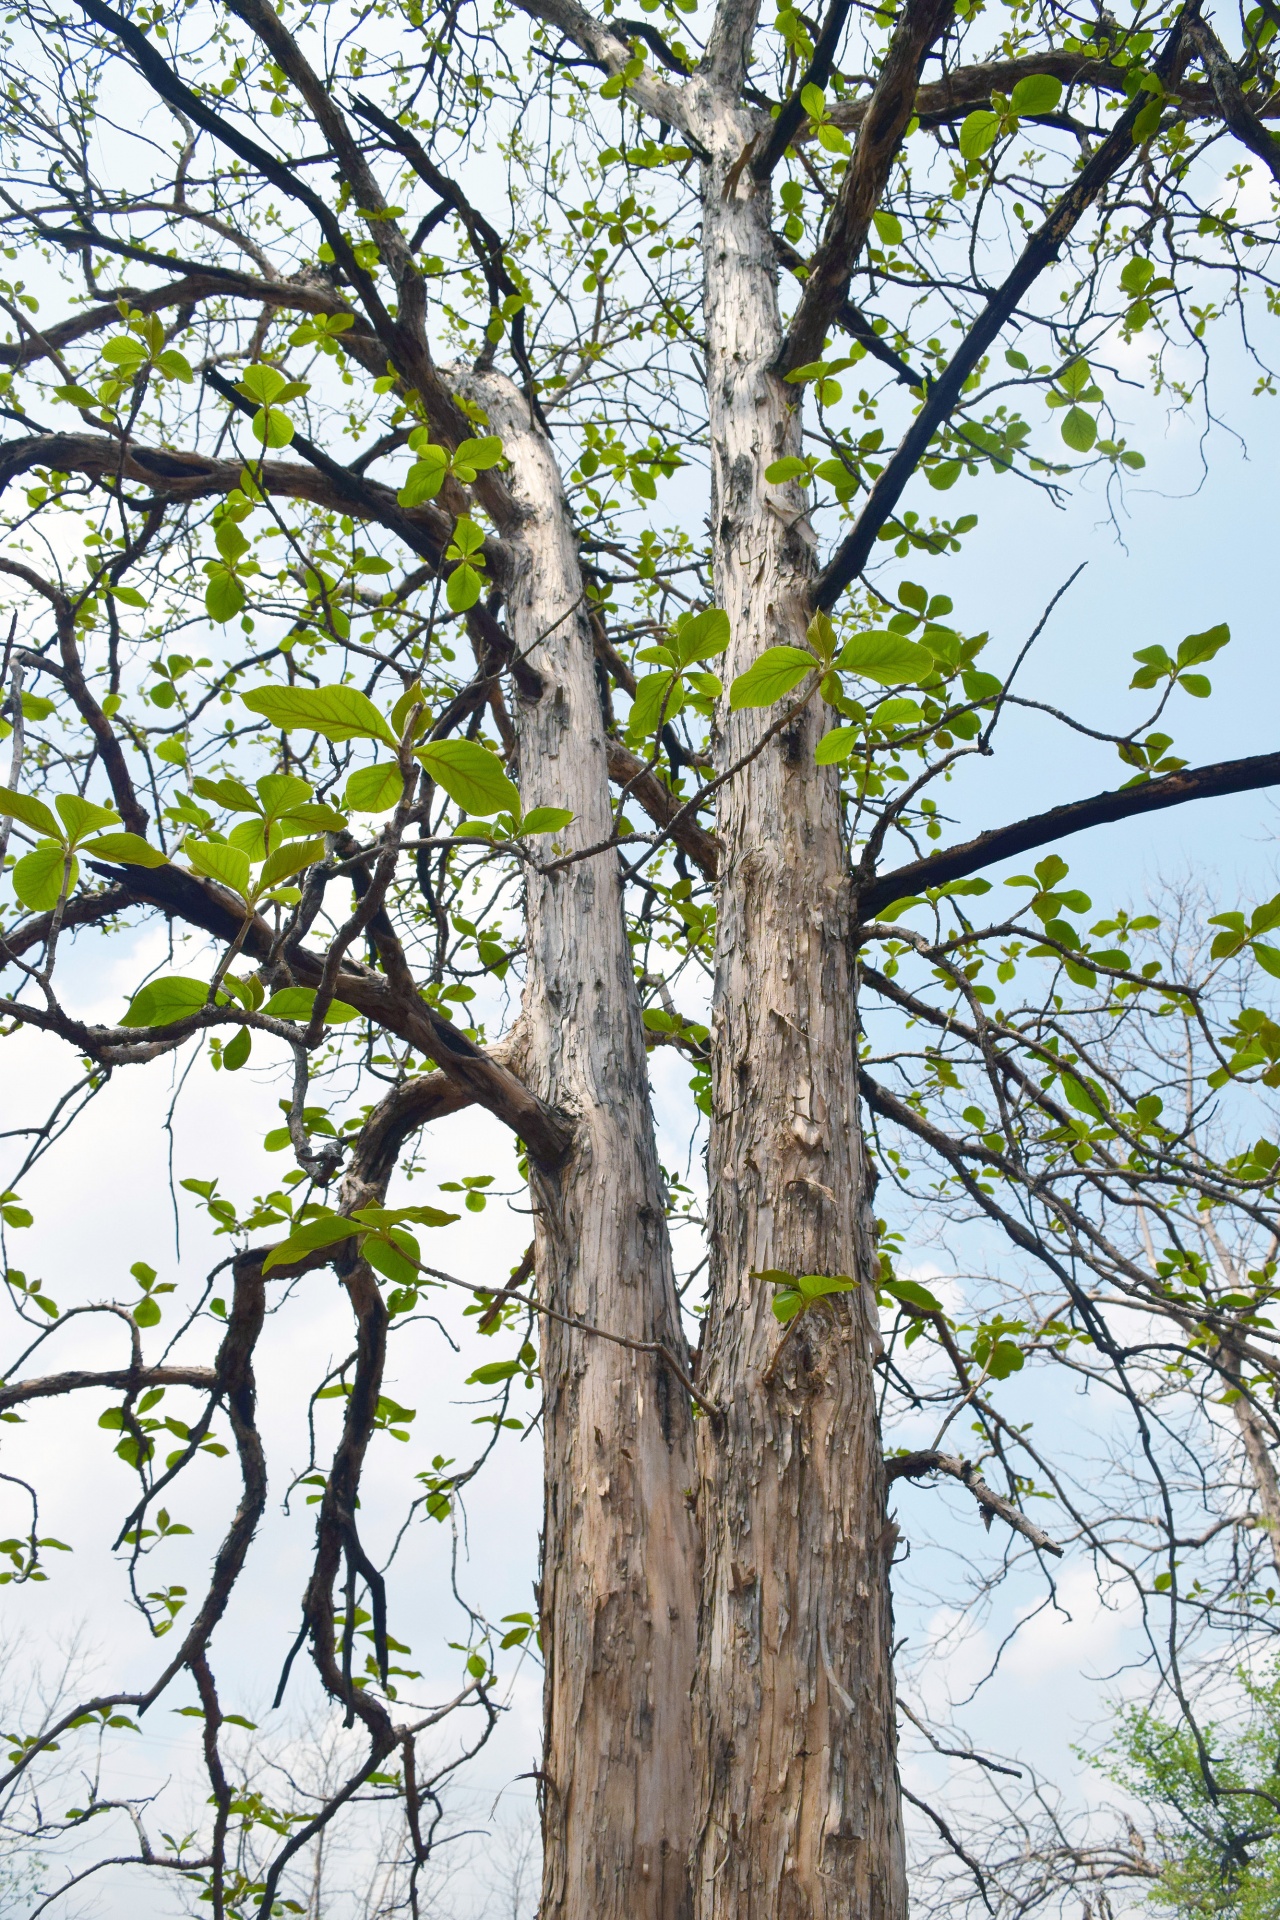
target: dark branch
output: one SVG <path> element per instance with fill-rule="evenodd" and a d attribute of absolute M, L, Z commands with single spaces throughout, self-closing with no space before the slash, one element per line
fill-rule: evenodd
<path fill-rule="evenodd" d="M 852 0 L 831 0 L 827 16 L 815 45 L 811 64 L 792 94 L 782 107 L 765 146 L 751 166 L 755 178 L 762 183 L 769 179 L 806 117 L 802 101 L 803 90 L 810 84 L 824 88 L 832 73 L 840 39 L 852 5 Z"/>
<path fill-rule="evenodd" d="M 925 56 L 952 19 L 953 0 L 908 0 L 896 28 L 822 240 L 812 259 L 804 290 L 777 361 L 783 375 L 811 362 L 820 354 L 829 324 L 847 299 L 851 276 L 914 110 L 919 77 Z"/>
<path fill-rule="evenodd" d="M 1099 825 L 1107 824 L 1199 800 L 1280 785 L 1280 752 L 1183 770 L 1146 783 L 1096 795 L 976 836 L 971 840 L 875 878 L 859 894 L 859 917 L 864 921 L 874 918 L 893 902 L 974 873 L 997 862 Z"/>
<path fill-rule="evenodd" d="M 938 428 L 947 420 L 961 398 L 965 382 L 1039 276 L 1058 258 L 1061 248 L 1089 207 L 1133 152 L 1133 127 L 1150 96 L 1141 89 L 1122 113 L 1109 137 L 1101 144 L 1029 242 L 1004 284 L 989 296 L 984 309 L 942 375 L 934 382 L 923 405 L 872 489 L 854 526 L 817 580 L 812 598 L 813 606 L 827 611 L 864 568 L 882 527 L 890 517 Z M 1176 67 L 1182 46 L 1184 15 L 1180 15 L 1155 66 L 1156 76 L 1164 83 Z"/>

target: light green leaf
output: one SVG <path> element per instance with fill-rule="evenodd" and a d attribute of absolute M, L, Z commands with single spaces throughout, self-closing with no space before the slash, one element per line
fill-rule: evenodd
<path fill-rule="evenodd" d="M 356 738 L 379 738 L 394 748 L 397 744 L 388 723 L 362 691 L 354 687 L 333 685 L 314 689 L 296 686 L 266 687 L 241 695 L 244 704 L 283 730 L 305 730 L 317 732 L 334 741 Z"/>
<path fill-rule="evenodd" d="M 245 1065 L 250 1057 L 252 1045 L 252 1033 L 248 1027 L 242 1027 L 229 1042 L 224 1045 L 221 1056 L 223 1069 L 232 1072 L 237 1071 Z"/>
<path fill-rule="evenodd" d="M 484 816 L 503 811 L 519 814 L 520 806 L 518 790 L 505 773 L 498 758 L 478 743 L 464 740 L 446 740 L 429 743 L 418 751 L 417 756 L 429 775 L 447 794 L 470 814 Z"/>
<path fill-rule="evenodd" d="M 263 1273 L 275 1267 L 289 1264 L 309 1253 L 355 1237 L 365 1230 L 351 1219 L 333 1214 L 325 1214 L 306 1222 L 272 1250 L 263 1263 Z"/>
<path fill-rule="evenodd" d="M 720 608 L 712 608 L 681 619 L 677 624 L 672 639 L 674 653 L 682 666 L 713 657 L 726 649 L 730 638 L 730 627 L 727 614 Z"/>
<path fill-rule="evenodd" d="M 1062 97 L 1062 83 L 1050 75 L 1040 74 L 1026 76 L 1016 83 L 1010 99 L 1010 110 L 1021 117 L 1049 114 L 1056 110 Z"/>
<path fill-rule="evenodd" d="M 792 691 L 808 673 L 817 669 L 819 663 L 809 651 L 792 646 L 783 645 L 769 648 L 741 675 L 734 680 L 730 688 L 730 705 L 733 710 L 770 706 Z"/>
<path fill-rule="evenodd" d="M 65 837 L 73 844 L 78 842 L 85 834 L 119 821 L 114 808 L 95 805 L 76 795 L 59 795 L 54 803 L 66 829 Z"/>
<path fill-rule="evenodd" d="M 167 976 L 150 982 L 133 997 L 120 1025 L 130 1028 L 170 1025 L 195 1015 L 207 1002 L 210 990 L 207 982 L 181 976 Z"/>
<path fill-rule="evenodd" d="M 8 815 L 52 839 L 61 839 L 63 830 L 58 820 L 48 806 L 31 795 L 0 787 L 0 814 Z"/>
<path fill-rule="evenodd" d="M 314 838 L 289 842 L 278 848 L 268 856 L 258 880 L 258 891 L 263 894 L 308 867 L 322 860 L 325 855 L 324 839 Z"/>
<path fill-rule="evenodd" d="M 682 682 L 667 671 L 644 676 L 638 682 L 627 724 L 628 733 L 633 740 L 643 739 L 655 733 L 660 723 L 672 719 L 682 711 L 685 701 L 685 690 Z"/>
<path fill-rule="evenodd" d="M 398 503 L 403 507 L 412 508 L 436 496 L 440 491 L 448 466 L 448 454 L 444 448 L 428 444 L 421 448 L 417 459 L 409 471 L 404 485 L 397 494 Z"/>
<path fill-rule="evenodd" d="M 278 408 L 262 408 L 255 414 L 250 424 L 255 438 L 267 449 L 279 449 L 289 444 L 294 434 L 293 424 L 286 414 Z"/>
<path fill-rule="evenodd" d="M 967 161 L 977 160 L 994 145 L 999 129 L 999 117 L 989 110 L 981 109 L 969 114 L 962 125 L 959 137 L 959 149 L 962 157 Z"/>
<path fill-rule="evenodd" d="M 882 685 L 893 686 L 930 679 L 938 671 L 933 655 L 925 648 L 894 632 L 874 632 L 857 635 L 846 643 L 837 660 L 838 668 Z"/>
<path fill-rule="evenodd" d="M 877 234 L 882 243 L 887 246 L 900 245 L 903 239 L 903 230 L 900 220 L 894 214 L 878 209 L 873 216 L 873 220 Z"/>
<path fill-rule="evenodd" d="M 244 608 L 246 601 L 245 591 L 239 579 L 224 567 L 216 567 L 210 571 L 205 593 L 205 606 L 210 618 L 220 624 L 225 624 Z"/>
<path fill-rule="evenodd" d="M 833 728 L 819 742 L 815 751 L 815 760 L 818 765 L 838 764 L 856 750 L 863 735 L 863 729 L 851 726 Z"/>
<path fill-rule="evenodd" d="M 525 835 L 536 835 L 559 832 L 573 821 L 574 815 L 571 810 L 551 807 L 537 807 L 525 815 L 520 825 L 520 834 Z"/>
<path fill-rule="evenodd" d="M 84 843 L 82 850 L 87 854 L 107 861 L 149 868 L 155 868 L 168 864 L 166 855 L 146 842 L 144 838 L 133 833 L 124 832 L 97 837 Z"/>
<path fill-rule="evenodd" d="M 1061 437 L 1067 445 L 1078 452 L 1087 453 L 1093 446 L 1097 436 L 1096 423 L 1090 414 L 1080 407 L 1072 407 L 1066 412 L 1061 423 Z"/>
<path fill-rule="evenodd" d="M 281 392 L 288 383 L 287 377 L 276 368 L 265 364 L 254 364 L 245 369 L 238 383 L 240 390 L 245 396 L 262 404 L 270 404 Z"/>
<path fill-rule="evenodd" d="M 498 464 L 504 455 L 502 439 L 494 434 L 481 437 L 464 439 L 459 445 L 453 457 L 453 468 L 459 479 L 468 484 L 476 472 L 489 469 Z"/>
<path fill-rule="evenodd" d="M 275 992 L 262 1011 L 273 1017 L 302 1024 L 309 1022 L 314 1006 L 315 990 L 310 988 L 292 987 Z M 344 1024 L 359 1017 L 357 1010 L 341 1000 L 333 1000 L 325 1016 L 326 1024 Z"/>
<path fill-rule="evenodd" d="M 275 819 L 287 814 L 292 816 L 312 799 L 312 786 L 298 775 L 275 773 L 262 776 L 254 783 L 264 816 Z"/>
<path fill-rule="evenodd" d="M 247 897 L 250 884 L 250 862 L 248 854 L 237 846 L 188 838 L 184 843 L 183 849 L 194 871 L 218 882 L 243 897 Z"/>
<path fill-rule="evenodd" d="M 36 911 L 50 911 L 57 905 L 63 889 L 65 849 L 60 842 L 45 840 L 17 862 L 12 874 L 15 891 L 24 904 Z M 78 877 L 78 864 L 73 856 L 67 883 L 68 893 L 75 888 Z"/>
<path fill-rule="evenodd" d="M 478 602 L 483 586 L 483 578 L 469 563 L 463 562 L 456 566 L 449 576 L 446 586 L 446 598 L 450 609 L 456 612 L 466 611 Z"/>
<path fill-rule="evenodd" d="M 356 813 L 377 814 L 391 810 L 400 802 L 404 788 L 403 774 L 397 762 L 379 762 L 372 766 L 353 773 L 347 781 L 343 797 L 346 808 Z"/>
<path fill-rule="evenodd" d="M 231 778 L 211 779 L 204 776 L 196 776 L 192 783 L 194 794 L 209 799 L 229 810 L 255 813 L 259 810 L 257 803 L 247 787 L 237 780 Z"/>

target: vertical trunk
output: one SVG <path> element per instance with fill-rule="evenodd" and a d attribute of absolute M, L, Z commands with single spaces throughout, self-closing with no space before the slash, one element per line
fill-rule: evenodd
<path fill-rule="evenodd" d="M 901 1920 L 905 1887 L 896 1767 L 885 1497 L 869 1352 L 872 1334 L 866 1286 L 814 1306 L 783 1340 L 760 1269 L 869 1278 L 873 1256 L 858 1117 L 853 982 L 848 946 L 848 888 L 834 773 L 813 761 L 825 711 L 815 702 L 726 785 L 718 818 L 722 857 L 714 1012 L 714 1107 L 710 1152 L 712 1300 L 699 1383 L 726 1414 L 721 1432 L 701 1431 L 704 1562 L 695 1716 L 700 1785 L 694 1876 L 698 1920 Z M 768 645 L 803 642 L 814 544 L 800 492 L 764 483 L 769 463 L 800 451 L 800 394 L 770 371 L 781 341 L 767 194 L 726 176 L 756 128 L 728 110 L 710 114 L 704 197 L 707 345 L 717 586 L 732 629 L 727 678 L 742 672 Z M 723 714 L 722 765 L 736 764 L 777 716 L 768 710 Z"/>
<path fill-rule="evenodd" d="M 688 1395 L 662 1360 L 544 1318 L 541 1331 L 547 1461 L 541 1605 L 546 1651 L 543 1920 L 683 1920 L 688 1912 L 690 1689 L 696 1629 L 696 1532 L 687 1494 L 697 1476 Z M 577 1132 L 571 1158 L 555 1174 L 533 1174 L 537 1275 L 543 1304 L 636 1341 L 660 1341 L 683 1359 L 684 1351 L 648 1093 L 647 1061 L 616 859 L 596 856 L 550 877 L 528 876 L 527 1078 L 540 1095 L 569 1112 Z M 513 464 L 513 489 L 524 518 L 512 533 L 520 558 L 506 597 L 512 639 L 545 683 L 540 699 L 522 702 L 518 719 L 523 804 L 572 808 L 576 820 L 560 839 L 577 848 L 597 843 L 611 831 L 606 743 L 577 553 L 555 458 L 514 387 L 490 378 L 477 385 Z"/>

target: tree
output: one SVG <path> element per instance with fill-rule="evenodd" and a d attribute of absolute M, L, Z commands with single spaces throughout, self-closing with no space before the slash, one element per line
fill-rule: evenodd
<path fill-rule="evenodd" d="M 1201 987 L 1141 962 L 1125 915 L 1084 930 L 1058 842 L 1091 826 L 1275 783 L 1280 755 L 1188 768 L 1158 723 L 1230 637 L 1221 625 L 1136 656 L 1150 715 L 1110 731 L 1126 784 L 946 848 L 938 789 L 1034 703 L 959 625 L 934 573 L 977 524 L 924 513 L 922 490 L 1010 474 L 1065 499 L 1083 471 L 1119 490 L 1143 458 L 1122 436 L 1112 352 L 1143 338 L 1154 390 L 1189 408 L 1215 318 L 1272 297 L 1272 13 L 1249 14 L 1235 57 L 1195 7 L 1112 16 L 1016 7 L 988 33 L 980 8 L 923 0 L 863 17 L 661 5 L 639 22 L 553 0 L 424 14 L 418 5 L 134 9 L 22 1 L 6 25 L 8 287 L 5 577 L 11 582 L 9 1030 L 52 1034 L 84 1063 L 74 1101 L 194 1043 L 225 1073 L 266 1061 L 284 1072 L 290 1175 L 248 1209 L 204 1178 L 186 1183 L 236 1245 L 222 1295 L 204 1287 L 173 1351 L 152 1349 L 173 1282 L 139 1265 L 136 1299 L 58 1307 L 25 1268 L 7 1275 L 25 1344 L 0 1393 L 7 1410 L 107 1390 L 104 1430 L 140 1484 L 119 1536 L 136 1573 L 176 1530 L 168 1490 L 225 1426 L 242 1490 L 198 1601 L 171 1586 L 134 1594 L 165 1646 L 145 1688 L 107 1690 L 12 1749 L 19 1774 L 84 1726 L 129 1722 L 186 1675 L 196 1690 L 212 1810 L 205 1830 L 128 1856 L 203 1884 L 213 1915 L 273 1912 L 317 1836 L 365 1789 L 403 1800 L 410 1893 L 435 1844 L 416 1741 L 447 1710 L 493 1725 L 495 1633 L 479 1618 L 458 1700 L 398 1720 L 384 1577 L 356 1516 L 370 1440 L 411 1417 L 384 1389 L 388 1335 L 455 1284 L 504 1353 L 472 1378 L 498 1391 L 487 1452 L 501 1440 L 514 1380 L 540 1377 L 546 1490 L 540 1612 L 499 1637 L 546 1651 L 543 1916 L 902 1915 L 906 1897 L 891 1650 L 887 1479 L 949 1475 L 1038 1554 L 1062 1549 L 1024 1510 L 1023 1443 L 986 1390 L 1043 1345 L 1123 1361 L 1106 1312 L 1073 1278 L 1086 1252 L 1108 1259 L 1089 1197 L 1183 1190 L 1218 1204 L 1273 1208 L 1275 1149 L 1201 1168 L 1191 1142 L 1075 1044 L 1093 1005 L 1202 1007 Z M 322 1689 L 367 1736 L 360 1767 L 317 1808 L 252 1805 L 225 1768 L 212 1646 L 267 1498 L 254 1352 L 280 1285 L 331 1265 L 351 1301 L 354 1354 L 315 1390 L 341 1413 L 331 1459 L 311 1472 L 318 1528 L 301 1629 Z M 958 1337 L 927 1290 L 896 1275 L 872 1204 L 876 1174 L 918 1148 L 1062 1287 L 1065 1315 L 1033 1330 L 996 1310 Z M 388 1183 L 420 1129 L 474 1103 L 521 1142 L 533 1201 L 534 1245 L 509 1281 L 443 1275 L 421 1245 L 441 1209 L 388 1203 Z M 914 1344 L 943 1351 L 1010 1484 L 1007 1495 L 937 1445 L 882 1461 L 878 1297 Z M 707 1126 L 706 1272 L 696 1357 L 682 1316 L 645 1066 L 649 1045 L 682 1049 Z M 114 1027 L 84 1020 L 58 969 L 73 934 L 115 941 L 155 912 L 205 945 L 136 990 Z M 1274 1076 L 1280 1029 L 1251 1006 L 1226 1034 L 1203 1022 L 1225 1081 Z M 1215 1312 L 1182 1257 L 1140 1295 L 1193 1353 Z M 33 1372 L 40 1351 L 89 1310 L 130 1348 L 89 1369 Z M 934 1030 L 897 1090 L 872 1060 L 874 1019 Z M 1032 852 L 1024 907 L 973 922 L 987 867 Z M 445 1518 L 481 1460 L 424 1468 L 424 1513 Z M 1221 142 L 1268 203 L 1260 217 L 1216 204 Z M 1274 901 L 1225 930 L 1272 972 Z M 61 1105 L 11 1182 L 8 1227 L 25 1227 L 21 1179 L 61 1139 Z M 953 1111 L 957 1053 L 991 1086 L 996 1111 Z M 248 1820 L 279 1836 L 259 1872 L 228 1836 Z M 996 993 L 1044 965 L 1050 985 L 1031 1013 Z M 13 1577 L 44 1576 L 36 1506 Z M 522 982 L 521 1016 L 493 1039 L 505 979 Z M 687 504 L 699 467 L 710 485 L 706 538 Z M 1018 406 L 1057 409 L 1047 436 Z M 890 557 L 930 578 L 890 582 Z"/>

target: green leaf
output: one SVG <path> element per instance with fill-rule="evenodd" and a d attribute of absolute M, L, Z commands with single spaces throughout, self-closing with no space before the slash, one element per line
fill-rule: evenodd
<path fill-rule="evenodd" d="M 771 706 L 791 691 L 819 664 L 814 655 L 807 650 L 788 645 L 769 647 L 746 671 L 732 682 L 730 689 L 730 705 L 733 710 Z"/>
<path fill-rule="evenodd" d="M 798 479 L 808 479 L 809 463 L 806 459 L 793 456 L 788 456 L 772 463 L 765 470 L 764 478 L 767 484 L 779 484 Z"/>
<path fill-rule="evenodd" d="M 17 862 L 12 875 L 16 893 L 24 904 L 36 911 L 51 911 L 57 904 L 63 891 L 65 850 L 60 842 L 46 840 L 41 842 L 30 852 Z M 67 881 L 68 893 L 75 888 L 78 877 L 78 863 L 73 856 Z"/>
<path fill-rule="evenodd" d="M 843 647 L 836 664 L 840 671 L 851 672 L 880 684 L 892 686 L 929 679 L 937 672 L 937 664 L 929 650 L 894 632 L 874 632 L 855 636 Z"/>
<path fill-rule="evenodd" d="M 397 494 L 398 503 L 403 507 L 412 508 L 436 496 L 441 489 L 449 464 L 447 451 L 441 447 L 428 444 L 420 448 L 417 460 L 409 471 L 404 485 Z"/>
<path fill-rule="evenodd" d="M 344 791 L 344 805 L 348 810 L 359 813 L 377 814 L 391 810 L 398 804 L 403 794 L 404 784 L 402 772 L 397 762 L 379 762 L 372 766 L 353 773 L 348 780 Z"/>
<path fill-rule="evenodd" d="M 65 838 L 75 845 L 85 834 L 119 821 L 114 808 L 94 805 L 77 795 L 58 795 L 55 804 L 65 826 Z"/>
<path fill-rule="evenodd" d="M 574 817 L 572 810 L 552 807 L 536 807 L 526 814 L 520 824 L 520 834 L 526 836 L 559 832 L 570 824 Z"/>
<path fill-rule="evenodd" d="M 498 1384 L 511 1378 L 520 1372 L 520 1362 L 516 1360 L 485 1363 L 476 1369 L 463 1384 L 488 1386 Z"/>
<path fill-rule="evenodd" d="M 258 803 L 248 789 L 240 781 L 230 778 L 213 780 L 203 776 L 196 776 L 192 783 L 194 794 L 212 800 L 228 810 L 258 813 Z"/>
<path fill-rule="evenodd" d="M 1075 451 L 1086 453 L 1092 448 L 1097 436 L 1096 424 L 1092 416 L 1080 407 L 1072 407 L 1066 413 L 1061 423 L 1061 436 L 1065 443 Z"/>
<path fill-rule="evenodd" d="M 394 748 L 398 745 L 387 722 L 364 693 L 355 687 L 333 685 L 314 689 L 296 686 L 264 687 L 240 696 L 245 705 L 283 730 L 312 730 L 335 742 L 359 737 L 379 739 Z"/>
<path fill-rule="evenodd" d="M 292 987 L 279 990 L 268 1000 L 262 1011 L 269 1016 L 302 1024 L 310 1022 L 316 995 L 312 988 Z M 359 1017 L 357 1010 L 341 1000 L 333 1000 L 325 1016 L 326 1024 L 342 1024 Z"/>
<path fill-rule="evenodd" d="M 243 1026 L 239 1031 L 222 1049 L 222 1067 L 228 1071 L 236 1071 L 243 1067 L 250 1057 L 252 1041 L 251 1029 Z"/>
<path fill-rule="evenodd" d="M 962 125 L 959 137 L 959 149 L 962 157 L 967 161 L 977 160 L 994 145 L 999 129 L 999 117 L 989 110 L 981 109 L 969 114 Z"/>
<path fill-rule="evenodd" d="M 0 814 L 11 816 L 39 833 L 52 839 L 61 839 L 63 831 L 59 821 L 49 807 L 31 795 L 0 787 Z"/>
<path fill-rule="evenodd" d="M 122 832 L 96 837 L 83 844 L 82 851 L 99 859 L 146 868 L 156 868 L 168 864 L 167 856 L 140 836 L 129 832 Z"/>
<path fill-rule="evenodd" d="M 430 742 L 419 750 L 417 756 L 429 775 L 449 796 L 470 814 L 484 816 L 503 811 L 519 814 L 520 806 L 518 790 L 505 773 L 498 758 L 477 742 L 461 740 Z"/>
<path fill-rule="evenodd" d="M 479 599 L 483 586 L 483 578 L 475 568 L 463 561 L 450 573 L 446 586 L 446 599 L 451 610 L 458 612 L 466 611 L 475 605 Z"/>
<path fill-rule="evenodd" d="M 151 1296 L 144 1296 L 133 1309 L 133 1318 L 136 1325 L 143 1329 L 158 1324 L 161 1319 L 161 1307 Z"/>
<path fill-rule="evenodd" d="M 355 1237 L 366 1230 L 353 1220 L 335 1214 L 327 1213 L 306 1222 L 270 1251 L 263 1264 L 264 1273 L 278 1266 L 289 1264 L 309 1253 Z"/>
<path fill-rule="evenodd" d="M 312 796 L 312 788 L 309 782 L 297 775 L 276 773 L 262 776 L 254 783 L 263 814 L 271 818 L 278 818 L 283 815 L 294 815 L 298 809 L 305 808 Z"/>
<path fill-rule="evenodd" d="M 208 1000 L 209 986 L 207 982 L 181 976 L 167 976 L 148 983 L 133 998 L 120 1025 L 129 1028 L 170 1025 L 199 1013 Z"/>
<path fill-rule="evenodd" d="M 288 416 L 281 409 L 259 409 L 249 424 L 254 437 L 267 449 L 278 449 L 290 444 L 294 434 L 294 426 Z"/>
<path fill-rule="evenodd" d="M 1177 653 L 1177 664 L 1179 668 L 1204 662 L 1214 657 L 1230 640 L 1230 627 L 1225 623 L 1221 623 L 1202 633 L 1187 636 L 1179 645 Z"/>
<path fill-rule="evenodd" d="M 877 234 L 882 243 L 887 246 L 901 245 L 903 238 L 903 229 L 900 221 L 894 214 L 878 209 L 873 215 L 873 220 Z"/>
<path fill-rule="evenodd" d="M 201 841 L 189 838 L 184 843 L 183 849 L 194 871 L 218 882 L 243 897 L 247 897 L 250 884 L 250 863 L 248 854 L 241 848 L 224 843 Z"/>
<path fill-rule="evenodd" d="M 900 1302 L 917 1308 L 926 1313 L 943 1313 L 942 1304 L 929 1290 L 917 1282 L 905 1279 L 882 1282 L 881 1290 Z"/>
<path fill-rule="evenodd" d="M 223 567 L 215 567 L 210 571 L 205 593 L 205 608 L 211 619 L 220 624 L 225 624 L 243 609 L 246 603 L 245 591 L 238 577 Z"/>
<path fill-rule="evenodd" d="M 685 666 L 695 661 L 714 657 L 727 647 L 730 637 L 730 627 L 727 614 L 720 608 L 711 608 L 691 616 L 684 616 L 678 621 L 672 637 L 673 651 L 680 665 Z"/>
<path fill-rule="evenodd" d="M 308 867 L 324 859 L 325 845 L 322 839 L 314 838 L 286 843 L 269 855 L 258 878 L 258 892 L 266 892 Z"/>
<path fill-rule="evenodd" d="M 1028 75 L 1017 82 L 1010 98 L 1010 111 L 1019 116 L 1033 116 L 1053 113 L 1058 107 L 1063 91 L 1061 82 L 1051 75 Z"/>
<path fill-rule="evenodd" d="M 288 383 L 287 377 L 276 368 L 265 364 L 254 364 L 244 370 L 238 383 L 240 391 L 247 397 L 262 404 L 269 404 L 276 399 Z"/>
<path fill-rule="evenodd" d="M 815 760 L 818 765 L 838 764 L 856 750 L 863 735 L 863 729 L 852 726 L 832 728 L 819 742 L 815 751 Z"/>
<path fill-rule="evenodd" d="M 503 444 L 501 438 L 495 435 L 488 435 L 478 438 L 469 438 L 462 441 L 454 454 L 452 463 L 456 476 L 466 484 L 470 483 L 476 472 L 490 469 L 499 463 L 503 456 Z"/>

